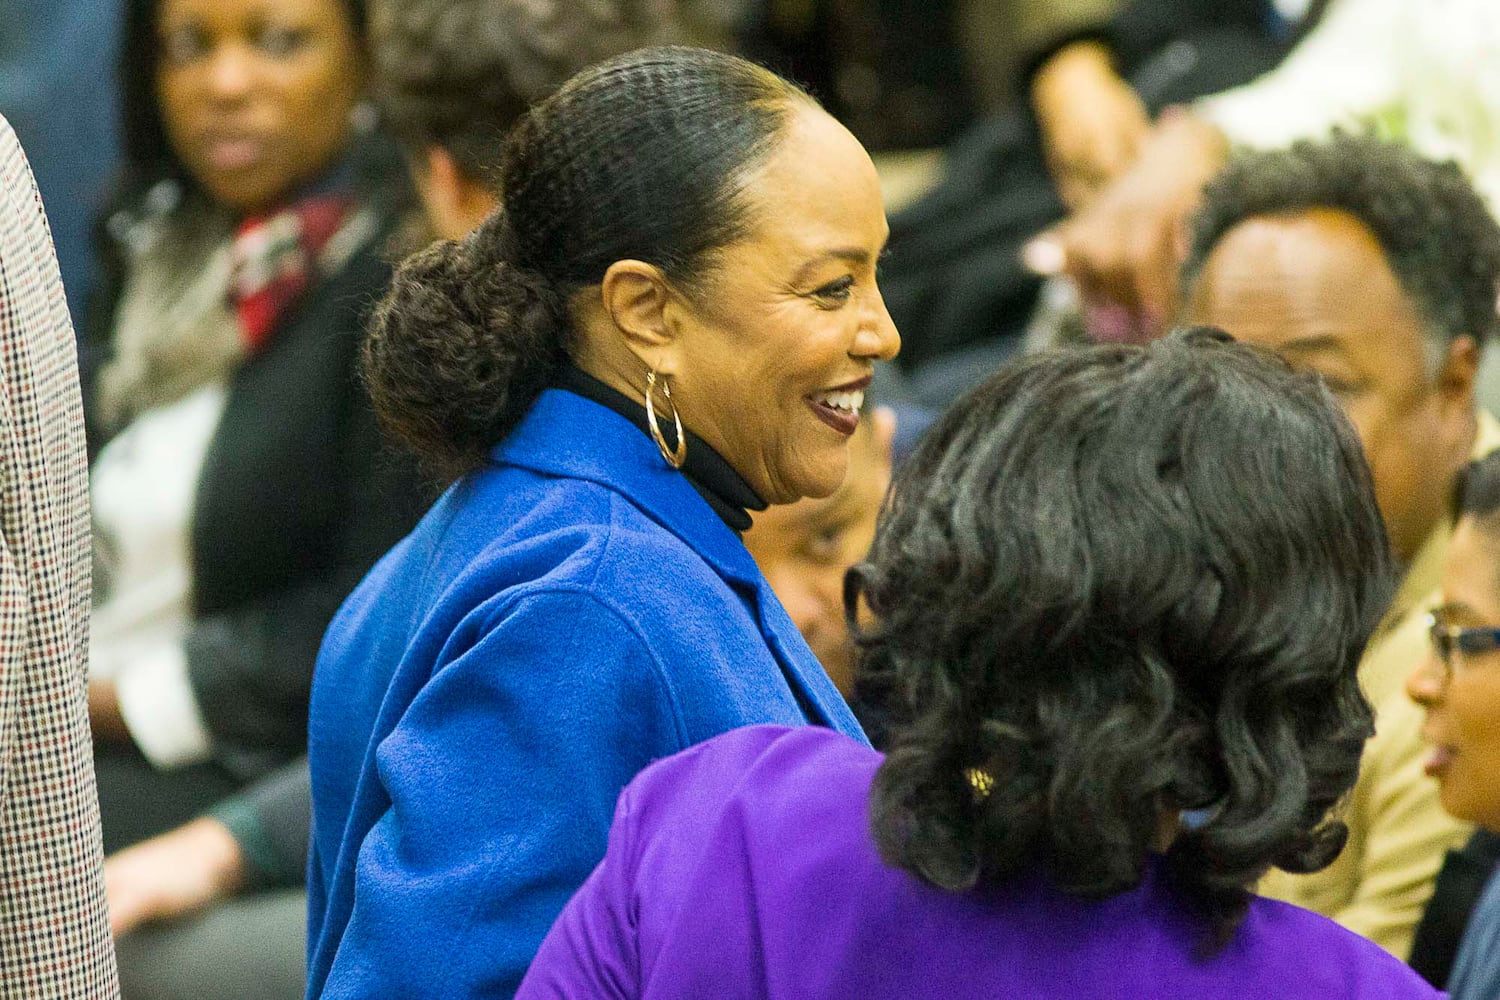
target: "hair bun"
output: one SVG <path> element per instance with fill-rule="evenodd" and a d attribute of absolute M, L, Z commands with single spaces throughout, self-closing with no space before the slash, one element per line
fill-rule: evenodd
<path fill-rule="evenodd" d="M 488 452 L 527 411 L 565 358 L 566 316 L 561 296 L 542 276 L 484 252 L 483 248 L 504 247 L 509 241 L 489 230 L 505 225 L 496 215 L 463 242 L 443 241 L 411 256 L 396 270 L 391 289 L 376 310 L 364 354 L 365 376 L 376 411 L 384 427 L 442 473 L 454 476 L 483 463 Z"/>

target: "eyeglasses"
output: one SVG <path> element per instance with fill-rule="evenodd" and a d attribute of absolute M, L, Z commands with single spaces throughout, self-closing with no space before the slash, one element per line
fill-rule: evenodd
<path fill-rule="evenodd" d="M 1488 627 L 1464 628 L 1440 622 L 1435 615 L 1428 615 L 1430 641 L 1444 670 L 1445 680 L 1451 679 L 1455 668 L 1455 653 L 1471 656 L 1479 655 L 1500 649 L 1500 628 Z"/>

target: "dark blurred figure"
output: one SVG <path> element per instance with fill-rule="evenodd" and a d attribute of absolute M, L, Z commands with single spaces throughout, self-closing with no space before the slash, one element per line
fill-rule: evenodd
<path fill-rule="evenodd" d="M 125 175 L 108 214 L 105 281 L 90 313 L 103 360 L 90 374 L 95 591 L 89 696 L 106 852 L 112 853 L 203 815 L 175 855 L 154 866 L 133 854 L 110 859 L 106 874 L 126 996 L 273 997 L 301 995 L 299 935 L 285 934 L 296 954 L 290 962 L 276 948 L 287 941 L 244 927 L 220 928 L 216 949 L 183 956 L 170 942 L 128 934 L 198 870 L 200 859 L 243 856 L 251 883 L 272 878 L 269 843 L 250 834 L 249 809 L 231 796 L 305 754 L 308 694 L 318 646 L 334 610 L 371 565 L 417 521 L 429 493 L 413 469 L 384 448 L 355 369 L 367 311 L 389 280 L 386 242 L 411 196 L 398 158 L 363 102 L 368 72 L 363 6 L 356 0 L 133 0 L 126 12 L 122 68 Z"/>
<path fill-rule="evenodd" d="M 70 312 L 79 319 L 96 281 L 97 262 L 92 232 L 107 182 L 118 165 L 117 90 L 99 84 L 114 71 L 123 0 L 8 0 L 0 6 L 0 108 L 24 143 L 39 188 L 49 208 L 48 216 Z"/>
<path fill-rule="evenodd" d="M 766 63 L 807 85 L 872 151 L 931 147 L 947 143 L 976 115 L 976 98 L 961 56 L 955 0 L 922 3 L 909 0 L 766 0 L 755 9 L 738 43 L 746 55 Z"/>
<path fill-rule="evenodd" d="M 1275 65 L 1322 14 L 1322 3 L 1314 2 L 1297 18 L 1285 16 L 1271 0 L 1127 0 L 1113 17 L 1082 27 L 1025 58 L 1018 88 L 1028 99 L 1025 107 L 992 116 L 965 133 L 949 151 L 942 181 L 930 194 L 893 217 L 890 255 L 883 272 L 883 287 L 905 345 L 897 363 L 911 376 L 918 398 L 938 406 L 1017 349 L 1037 307 L 1043 282 L 1021 262 L 1021 249 L 1031 237 L 1062 219 L 1067 208 L 1080 206 L 1113 177 L 1133 163 L 1150 119 L 1177 103 L 1252 79 Z"/>
<path fill-rule="evenodd" d="M 871 151 L 918 149 L 948 144 L 983 111 L 1008 104 L 1015 92 L 1015 77 L 1028 55 L 1089 28 L 1109 16 L 1114 0 L 739 0 L 700 0 L 697 7 L 716 7 L 730 27 L 734 41 L 744 52 L 806 83 Z"/>
<path fill-rule="evenodd" d="M 407 157 L 430 229 L 441 238 L 460 239 L 479 224 L 498 204 L 495 174 L 504 135 L 530 104 L 547 96 L 580 69 L 607 57 L 647 45 L 681 42 L 695 33 L 677 0 L 566 0 L 540 5 L 513 0 L 371 0 L 376 96 Z"/>

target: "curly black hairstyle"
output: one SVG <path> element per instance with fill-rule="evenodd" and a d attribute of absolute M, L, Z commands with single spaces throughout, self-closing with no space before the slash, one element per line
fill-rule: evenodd
<path fill-rule="evenodd" d="M 1183 289 L 1193 287 L 1211 253 L 1226 233 L 1248 219 L 1321 208 L 1345 211 L 1367 227 L 1379 243 L 1399 283 L 1423 320 L 1432 353 L 1441 358 L 1454 338 L 1469 335 L 1482 345 L 1496 327 L 1496 297 L 1500 274 L 1500 230 L 1478 193 L 1456 165 L 1426 160 L 1406 146 L 1367 135 L 1336 132 L 1326 140 L 1298 142 L 1284 150 L 1239 152 L 1205 189 L 1204 200 L 1193 220 L 1190 249 L 1180 275 Z"/>
<path fill-rule="evenodd" d="M 1166 853 L 1166 872 L 1207 919 L 1206 947 L 1227 940 L 1246 910 L 1249 887 L 1272 865 L 1300 873 L 1324 868 L 1342 848 L 1348 831 L 1326 813 L 1352 787 L 1373 717 L 1356 680 L 1357 663 L 1393 592 L 1392 560 L 1359 440 L 1319 379 L 1215 330 L 1199 328 L 1147 346 L 1108 346 L 1035 355 L 1001 371 L 949 409 L 898 472 L 869 557 L 846 578 L 846 604 L 865 676 L 888 695 L 890 748 L 872 789 L 872 829 L 885 859 L 940 887 L 958 891 L 1041 867 L 1066 891 L 1100 898 L 1138 885 L 1166 814 L 1193 811 Z M 861 630 L 853 613 L 863 599 L 876 624 Z"/>
<path fill-rule="evenodd" d="M 413 152 L 434 145 L 444 148 L 470 180 L 495 184 L 505 134 L 531 104 L 548 96 L 576 73 L 595 62 L 644 46 L 681 41 L 684 35 L 675 4 L 649 0 L 596 0 L 553 7 L 509 0 L 370 0 L 376 97 L 399 140 Z"/>

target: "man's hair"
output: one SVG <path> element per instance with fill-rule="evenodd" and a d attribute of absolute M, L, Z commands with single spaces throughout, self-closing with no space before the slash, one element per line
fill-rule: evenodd
<path fill-rule="evenodd" d="M 612 56 L 640 47 L 681 40 L 675 0 L 564 0 L 540 5 L 522 0 L 370 0 L 376 96 L 397 138 L 414 153 L 435 145 L 447 151 L 470 180 L 493 184 L 504 136 L 531 104 L 546 97 L 581 69 Z"/>
<path fill-rule="evenodd" d="M 1490 531 L 1500 529 L 1500 452 L 1494 452 L 1484 458 L 1471 462 L 1461 473 L 1458 485 L 1458 505 L 1460 516 L 1473 517 L 1482 520 Z"/>
<path fill-rule="evenodd" d="M 1250 219 L 1318 209 L 1345 211 L 1366 227 L 1380 244 L 1399 284 L 1421 319 L 1427 335 L 1429 362 L 1445 356 L 1452 340 L 1468 334 L 1482 345 L 1496 327 L 1497 282 L 1500 278 L 1500 230 L 1478 193 L 1456 165 L 1426 160 L 1405 146 L 1373 137 L 1337 132 L 1327 140 L 1298 142 L 1286 150 L 1242 152 L 1207 186 L 1203 203 L 1193 220 L 1190 252 L 1182 270 L 1182 288 L 1193 287 L 1213 250 L 1230 230 Z"/>
<path fill-rule="evenodd" d="M 1305 873 L 1332 861 L 1347 833 L 1327 812 L 1353 785 L 1372 719 L 1356 678 L 1360 656 L 1390 597 L 1393 576 L 1386 536 L 1358 438 L 1324 385 L 1274 355 L 1201 328 L 1145 346 L 1109 346 L 1034 355 L 1001 371 L 949 409 L 899 470 L 869 558 L 846 579 L 846 604 L 864 672 L 887 697 L 892 739 L 872 792 L 872 826 L 884 858 L 943 888 L 961 889 L 1041 870 L 1065 890 L 1097 898 L 1138 885 L 1158 840 L 1163 813 L 1196 811 L 1166 852 L 1164 868 L 1224 940 L 1247 909 L 1248 889 L 1271 864 Z M 868 631 L 854 621 L 862 597 L 875 617 Z"/>

